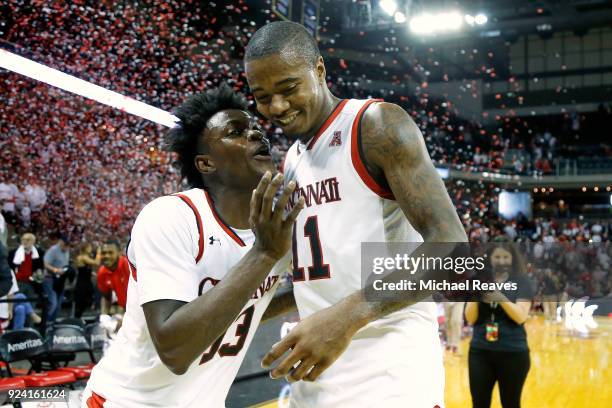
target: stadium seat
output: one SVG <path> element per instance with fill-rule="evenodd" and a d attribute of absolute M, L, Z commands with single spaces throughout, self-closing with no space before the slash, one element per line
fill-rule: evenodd
<path fill-rule="evenodd" d="M 85 333 L 84 329 L 78 326 L 65 324 L 58 324 L 49 332 L 48 343 L 48 351 L 46 357 L 54 369 L 58 368 L 58 364 L 63 363 L 63 367 L 67 367 L 69 362 L 75 359 L 76 353 L 83 352 L 88 354 L 91 362 L 95 362 L 92 349 Z M 83 365 L 83 369 L 88 368 Z"/>
<path fill-rule="evenodd" d="M 33 329 L 27 328 L 22 330 L 8 331 L 0 336 L 0 359 L 5 365 L 6 371 L 9 377 L 14 377 L 16 373 L 11 368 L 10 363 L 18 361 L 29 361 L 32 367 L 32 362 L 46 354 L 47 350 L 47 346 L 39 333 Z M 76 380 L 75 374 L 64 371 L 53 370 L 40 373 L 32 373 L 31 367 L 26 375 L 15 377 L 25 382 L 26 386 L 31 387 L 36 387 L 66 385 L 71 386 Z"/>
<path fill-rule="evenodd" d="M 60 367 L 56 370 L 60 371 L 67 372 L 74 374 L 75 378 L 78 380 L 86 379 L 90 377 L 93 368 L 88 365 L 80 365 L 78 366 L 72 366 Z"/>
<path fill-rule="evenodd" d="M 9 378 L 0 378 L 0 392 L 5 392 L 10 389 L 22 388 L 26 388 L 26 384 L 23 378 L 16 377 L 13 377 Z"/>
<path fill-rule="evenodd" d="M 12 370 L 13 374 L 20 375 L 26 375 L 28 372 L 28 370 L 24 369 L 16 368 L 12 368 Z M 0 371 L 5 371 L 7 366 L 3 361 L 0 361 Z"/>
<path fill-rule="evenodd" d="M 80 318 L 68 317 L 69 318 L 64 318 L 56 322 L 56 324 L 65 325 L 72 325 L 77 326 L 83 328 L 85 328 L 86 324 L 85 320 L 84 320 Z"/>
<path fill-rule="evenodd" d="M 107 342 L 107 334 L 104 328 L 98 323 L 92 323 L 85 326 L 84 334 L 88 345 L 88 349 L 80 348 L 74 344 L 74 347 L 58 346 L 51 346 L 56 353 L 75 352 L 83 351 L 89 354 L 91 361 L 90 363 L 76 366 L 67 366 L 55 368 L 60 371 L 65 371 L 74 374 L 77 380 L 87 379 L 91 374 L 93 367 L 95 367 L 97 361 L 94 354 L 95 351 L 101 352 Z M 71 335 L 80 336 L 80 332 L 70 328 L 63 328 L 61 324 L 56 327 L 55 335 L 64 336 Z M 80 340 L 81 347 L 85 346 Z M 57 332 L 58 327 L 61 331 Z"/>
<path fill-rule="evenodd" d="M 33 329 L 26 328 L 26 329 L 5 332 L 0 337 L 0 358 L 10 378 L 14 375 L 10 365 L 11 362 L 27 360 L 31 362 L 36 357 L 46 352 L 46 345 L 39 333 Z M 32 371 L 30 370 L 28 374 Z"/>
<path fill-rule="evenodd" d="M 75 375 L 71 372 L 55 370 L 56 371 L 48 371 L 37 373 L 32 374 L 20 377 L 19 378 L 23 379 L 28 387 L 47 387 L 59 385 L 63 385 L 70 384 L 74 383 L 77 379 Z"/>
<path fill-rule="evenodd" d="M 92 351 L 95 352 L 95 351 L 102 352 L 105 346 L 108 341 L 108 337 L 105 329 L 98 323 L 88 324 L 85 328 L 85 333 L 86 337 L 89 342 Z M 97 361 L 93 360 L 91 361 L 94 363 Z"/>
<path fill-rule="evenodd" d="M 90 375 L 95 361 L 92 348 L 85 332 L 82 327 L 66 324 L 57 324 L 49 335 L 49 346 L 47 356 L 49 361 L 52 365 L 62 362 L 64 365 L 60 367 L 54 366 L 57 371 L 72 373 L 77 380 L 87 379 Z M 69 361 L 74 360 L 75 355 L 80 352 L 85 352 L 89 355 L 91 362 L 90 364 L 74 366 L 69 366 Z M 91 329 L 88 332 L 93 333 Z"/>
<path fill-rule="evenodd" d="M 91 362 L 87 364 L 77 366 L 61 367 L 57 370 L 66 370 L 74 373 L 77 379 L 85 379 L 90 377 L 91 372 L 97 361 L 94 354 L 95 351 L 102 351 L 107 341 L 107 335 L 105 330 L 101 327 L 99 323 L 93 323 L 85 325 L 85 335 L 90 347 L 90 353 Z"/>

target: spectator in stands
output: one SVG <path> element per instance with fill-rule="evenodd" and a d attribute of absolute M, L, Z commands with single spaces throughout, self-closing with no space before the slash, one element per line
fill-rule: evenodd
<path fill-rule="evenodd" d="M 8 253 L 7 249 L 1 241 L 0 243 L 0 296 L 6 296 L 9 292 L 13 284 L 12 272 L 8 260 Z"/>
<path fill-rule="evenodd" d="M 23 293 L 19 293 L 19 287 L 15 278 L 15 274 L 11 270 L 11 276 L 12 286 L 7 295 L 0 298 L 0 300 L 10 300 L 10 302 L 0 302 L 0 332 L 10 328 L 14 330 L 24 329 L 23 328 L 32 324 L 39 324 L 42 320 L 40 316 L 35 312 L 30 302 L 26 301 L 26 297 Z"/>
<path fill-rule="evenodd" d="M 23 191 L 23 194 L 29 208 L 32 213 L 38 212 L 42 210 L 47 200 L 46 192 L 39 184 L 31 183 L 26 185 Z"/>
<path fill-rule="evenodd" d="M 110 240 L 103 244 L 101 250 L 101 260 L 102 264 L 98 270 L 97 280 L 99 289 L 102 295 L 102 301 L 101 314 L 109 314 L 111 310 L 111 306 L 113 302 L 113 293 L 116 298 L 118 304 L 124 311 L 126 306 L 127 296 L 127 290 L 130 271 L 127 258 L 121 254 L 120 245 L 117 241 Z"/>
<path fill-rule="evenodd" d="M 542 173 L 545 175 L 552 174 L 553 172 L 552 166 L 551 165 L 549 159 L 544 159 L 542 162 Z"/>
<path fill-rule="evenodd" d="M 23 78 L 20 74 L 3 72 L 5 80 L 0 82 L 0 90 L 11 109 L 0 110 L 0 208 L 8 214 L 7 220 L 18 228 L 31 222 L 30 230 L 44 240 L 46 231 L 76 229 L 79 235 L 89 232 L 98 236 L 125 237 L 140 207 L 163 191 L 175 191 L 179 175 L 169 164 L 169 156 L 159 152 L 162 131 L 155 124 L 64 92 L 59 99 L 55 88 Z M 212 2 L 146 1 L 147 14 L 129 2 L 113 2 L 113 7 L 97 1 L 82 7 L 78 2 L 65 2 L 50 13 L 47 7 L 20 7 L 22 1 L 8 2 L 6 25 L 0 24 L 0 40 L 19 53 L 97 84 L 165 109 L 178 105 L 185 93 L 192 94 L 213 85 L 221 78 L 229 80 L 236 90 L 246 90 L 240 61 L 244 46 L 257 24 L 249 20 L 254 13 L 244 1 L 241 7 L 217 7 Z M 551 173 L 553 160 L 575 141 L 572 126 L 584 133 L 589 118 L 580 123 L 582 114 L 567 113 L 542 126 L 534 126 L 536 119 L 501 114 L 491 126 L 462 119 L 449 101 L 435 98 L 426 87 L 417 87 L 414 93 L 363 88 L 362 84 L 372 78 L 357 82 L 344 75 L 347 69 L 329 64 L 328 75 L 335 92 L 345 98 L 382 97 L 401 106 L 409 112 L 425 136 L 428 150 L 435 163 L 466 171 L 494 171 L 513 165 L 503 161 L 509 149 L 517 149 L 516 171 L 527 172 L 534 170 L 534 161 L 539 174 Z M 495 195 L 488 186 L 478 185 L 483 189 L 462 207 L 455 202 L 467 229 L 483 209 L 495 207 Z M 280 162 L 289 145 L 279 129 L 264 124 L 272 142 L 274 159 Z M 610 104 L 600 104 L 592 129 L 604 128 L 612 116 Z M 489 229 L 493 222 L 482 222 L 482 228 L 470 231 L 482 239 L 500 233 Z M 415 57 L 410 62 L 416 71 L 427 71 L 428 62 Z M 550 231 L 536 239 L 558 240 L 559 231 Z M 569 205 L 559 205 L 560 216 L 570 216 Z M 475 87 L 464 89 L 467 97 Z M 455 190 L 456 179 L 447 188 Z M 604 241 L 611 233 L 600 234 Z"/>
<path fill-rule="evenodd" d="M 53 326 L 60 311 L 64 296 L 64 289 L 66 277 L 66 273 L 69 271 L 70 257 L 68 238 L 64 235 L 60 235 L 56 243 L 48 249 L 44 256 L 44 265 L 47 272 L 42 284 L 44 292 L 46 296 L 47 308 L 47 326 Z"/>
<path fill-rule="evenodd" d="M 599 265 L 603 271 L 610 271 L 610 262 L 611 260 L 609 252 L 612 252 L 612 246 L 610 245 L 598 244 L 596 251 L 596 258 Z"/>
<path fill-rule="evenodd" d="M 42 282 L 44 278 L 44 264 L 43 262 L 44 252 L 35 246 L 36 242 L 36 236 L 31 233 L 24 233 L 21 238 L 21 245 L 10 253 L 9 258 L 13 270 L 19 287 L 19 291 L 27 297 L 32 298 L 36 296 L 42 296 Z"/>
<path fill-rule="evenodd" d="M 101 257 L 101 248 L 98 246 L 95 257 L 92 257 L 93 253 L 93 248 L 92 244 L 88 242 L 83 242 L 79 247 L 79 251 L 75 259 L 74 264 L 77 270 L 76 283 L 74 289 L 75 313 L 75 317 L 80 318 L 85 310 L 91 307 L 94 299 L 94 287 L 92 279 L 93 270 L 99 268 Z"/>
<path fill-rule="evenodd" d="M 593 242 L 602 242 L 602 237 L 603 228 L 601 224 L 597 222 L 595 222 L 592 226 L 590 230 L 592 237 Z"/>
<path fill-rule="evenodd" d="M 517 232 L 516 230 L 515 223 L 512 221 L 507 221 L 505 226 L 503 229 L 504 234 L 514 241 L 517 236 Z"/>
<path fill-rule="evenodd" d="M 25 327 L 30 327 L 33 325 L 37 325 L 41 323 L 42 319 L 36 312 L 30 302 L 25 300 L 26 296 L 21 293 L 17 293 L 13 295 L 13 300 L 20 300 L 22 301 L 12 303 L 13 308 L 11 326 L 13 330 L 23 329 Z"/>
<path fill-rule="evenodd" d="M 8 181 L 4 181 L 0 180 L 0 210 L 9 222 L 13 224 L 17 221 L 16 204 L 19 194 L 19 190 L 15 184 Z"/>
<path fill-rule="evenodd" d="M 15 282 L 9 260 L 9 254 L 5 245 L 6 241 L 5 237 L 6 225 L 3 217 L 0 213 L 0 300 L 6 299 L 8 295 L 17 291 Z M 0 302 L 0 329 L 6 327 L 5 321 L 10 320 L 9 305 L 5 302 Z"/>
<path fill-rule="evenodd" d="M 13 309 L 14 305 L 11 301 L 14 296 L 18 292 L 18 288 L 16 280 L 13 272 L 9 270 L 11 285 L 8 292 L 4 296 L 0 297 L 0 333 L 2 333 L 9 328 L 12 319 L 13 313 Z"/>
<path fill-rule="evenodd" d="M 5 247 L 7 246 L 8 230 L 8 226 L 2 214 L 0 212 L 0 243 L 4 245 Z"/>
<path fill-rule="evenodd" d="M 11 287 L 8 293 L 0 298 L 0 332 L 10 328 L 14 330 L 22 329 L 26 327 L 26 323 L 33 324 L 39 324 L 42 319 L 34 310 L 30 302 L 26 300 L 26 296 L 19 292 L 19 288 L 14 274 L 11 270 Z"/>

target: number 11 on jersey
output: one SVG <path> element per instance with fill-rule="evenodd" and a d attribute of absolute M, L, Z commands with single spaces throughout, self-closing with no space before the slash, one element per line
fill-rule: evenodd
<path fill-rule="evenodd" d="M 303 230 L 304 237 L 308 238 L 312 257 L 312 266 L 308 266 L 308 280 L 313 280 L 326 279 L 330 278 L 330 266 L 324 263 L 321 243 L 319 234 L 318 223 L 318 217 L 315 215 L 307 218 Z M 298 282 L 306 280 L 304 268 L 299 266 L 297 247 L 297 224 L 294 224 L 292 240 L 293 264 L 293 281 Z"/>

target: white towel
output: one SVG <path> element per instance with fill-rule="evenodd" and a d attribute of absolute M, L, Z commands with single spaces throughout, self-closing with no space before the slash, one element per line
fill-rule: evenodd
<path fill-rule="evenodd" d="M 13 260 L 13 264 L 18 265 L 20 265 L 25 259 L 25 249 L 23 245 L 20 245 L 18 249 L 16 251 Z M 39 255 L 37 249 L 33 246 L 31 251 L 32 253 L 32 259 L 38 259 Z"/>

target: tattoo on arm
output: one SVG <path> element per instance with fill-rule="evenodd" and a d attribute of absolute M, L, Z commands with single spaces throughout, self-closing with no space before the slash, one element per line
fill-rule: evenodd
<path fill-rule="evenodd" d="M 366 160 L 370 165 L 375 177 L 386 181 L 406 217 L 422 236 L 425 242 L 467 242 L 466 234 L 444 184 L 430 159 L 421 131 L 407 113 L 397 105 L 387 103 L 373 104 L 367 111 L 362 121 L 361 136 L 361 145 Z M 389 300 L 373 302 L 365 302 L 364 292 L 354 294 L 355 300 L 363 305 L 363 315 L 370 321 L 406 307 L 431 295 L 432 291 L 419 291 L 414 293 L 414 297 L 400 300 Z"/>
<path fill-rule="evenodd" d="M 463 242 L 467 241 L 464 229 L 443 183 L 430 158 L 422 135 L 419 128 L 405 111 L 397 105 L 387 103 L 373 104 L 367 111 L 362 122 L 361 141 L 366 160 L 374 169 L 375 173 L 381 173 L 387 182 L 404 213 L 411 223 L 423 237 L 426 242 Z"/>

